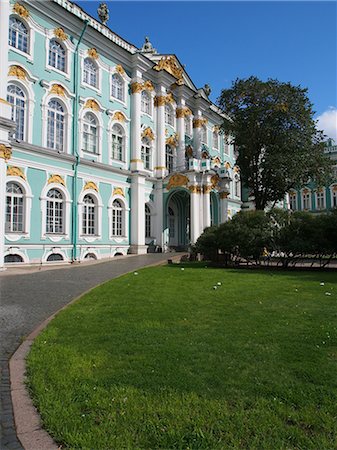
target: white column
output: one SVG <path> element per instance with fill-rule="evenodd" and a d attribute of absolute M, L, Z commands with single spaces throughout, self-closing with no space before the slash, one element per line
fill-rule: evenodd
<path fill-rule="evenodd" d="M 203 227 L 205 228 L 211 226 L 210 202 L 210 197 L 211 185 L 207 184 L 204 184 L 203 187 Z"/>
<path fill-rule="evenodd" d="M 147 252 L 147 247 L 145 244 L 145 176 L 138 174 L 132 174 L 131 179 L 131 240 L 130 253 L 143 254 Z"/>
<path fill-rule="evenodd" d="M 222 223 L 226 222 L 228 219 L 228 192 L 224 191 L 226 192 L 221 192 L 219 193 L 220 201 L 220 215 L 219 222 Z"/>
<path fill-rule="evenodd" d="M 165 98 L 166 90 L 163 86 L 159 86 L 155 100 L 155 105 L 157 121 L 156 140 L 156 159 L 157 163 L 155 168 L 155 172 L 154 174 L 156 178 L 161 178 L 165 177 L 166 173 L 165 148 L 166 147 L 165 142 L 166 138 L 165 133 Z"/>
<path fill-rule="evenodd" d="M 202 119 L 201 112 L 202 111 L 198 110 L 194 112 L 193 129 L 193 141 L 194 155 L 195 153 L 197 159 L 201 159 L 201 150 L 202 146 L 201 139 L 201 135 Z"/>
<path fill-rule="evenodd" d="M 176 122 L 178 138 L 177 154 L 176 159 L 176 171 L 185 171 L 185 116 L 186 108 L 184 99 L 180 99 L 178 102 L 178 106 L 176 112 Z"/>
<path fill-rule="evenodd" d="M 191 244 L 195 244 L 200 234 L 200 228 L 199 221 L 200 213 L 199 208 L 200 204 L 199 199 L 200 201 L 200 195 L 198 192 L 197 185 L 193 185 L 189 187 L 190 191 L 190 206 L 191 210 L 190 219 L 190 228 Z"/>
<path fill-rule="evenodd" d="M 137 77 L 132 80 L 131 87 L 131 150 L 131 162 L 130 166 L 132 171 L 136 171 L 143 170 L 144 166 L 141 157 L 141 105 L 142 79 L 139 77 Z"/>
<path fill-rule="evenodd" d="M 154 199 L 155 207 L 155 226 L 154 228 L 156 240 L 156 244 L 162 248 L 163 248 L 163 211 L 163 183 L 161 179 L 156 182 Z"/>

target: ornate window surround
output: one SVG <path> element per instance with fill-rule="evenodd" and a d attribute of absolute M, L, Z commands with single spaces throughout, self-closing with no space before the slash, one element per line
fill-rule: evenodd
<path fill-rule="evenodd" d="M 48 71 L 52 71 L 58 73 L 64 77 L 68 80 L 70 80 L 71 74 L 71 70 L 72 60 L 71 56 L 73 51 L 73 46 L 70 42 L 68 38 L 63 41 L 58 38 L 54 35 L 54 30 L 48 30 L 46 33 L 45 45 L 46 57 L 46 61 L 45 66 Z M 51 40 L 55 40 L 65 48 L 66 68 L 65 72 L 62 71 L 54 67 L 49 65 L 49 47 Z"/>
<path fill-rule="evenodd" d="M 80 66 L 81 79 L 80 84 L 81 82 L 81 87 L 91 89 L 100 95 L 101 95 L 102 87 L 102 81 L 103 65 L 99 58 L 95 59 L 89 56 L 87 50 L 85 51 L 81 51 L 80 54 L 81 55 L 80 60 Z M 84 62 L 87 58 L 91 59 L 96 66 L 97 68 L 97 83 L 98 85 L 96 87 L 84 82 L 83 78 L 84 68 Z"/>
<path fill-rule="evenodd" d="M 63 239 L 70 239 L 71 208 L 72 201 L 67 188 L 59 183 L 52 183 L 48 184 L 48 181 L 43 188 L 41 193 L 40 200 L 41 215 L 42 219 L 41 222 L 41 239 L 44 240 L 48 239 L 54 242 L 58 242 Z M 47 203 L 48 199 L 47 194 L 51 189 L 57 189 L 62 193 L 64 201 L 63 219 L 64 223 L 64 233 L 57 234 L 55 233 L 51 234 L 46 232 Z"/>
<path fill-rule="evenodd" d="M 126 199 L 121 195 L 112 195 L 109 201 L 108 207 L 109 229 L 109 239 L 114 241 L 118 243 L 121 243 L 129 239 L 129 229 L 128 231 L 129 217 L 130 209 L 127 204 Z M 122 219 L 122 236 L 116 236 L 112 234 L 113 214 L 113 201 L 118 200 L 121 204 L 123 208 Z"/>
<path fill-rule="evenodd" d="M 312 193 L 311 189 L 307 188 L 303 188 L 301 191 L 301 209 L 305 211 L 309 211 L 312 210 Z M 303 195 L 306 195 L 304 194 L 309 194 L 308 200 L 309 204 L 309 208 L 304 208 Z M 309 192 L 304 192 L 307 191 Z"/>
<path fill-rule="evenodd" d="M 129 96 L 128 91 L 128 84 L 130 83 L 131 79 L 126 73 L 127 72 L 121 73 L 121 72 L 117 70 L 117 66 L 113 66 L 115 67 L 110 67 L 109 76 L 109 82 L 110 84 L 109 89 L 110 95 L 110 101 L 112 102 L 116 102 L 122 105 L 126 108 L 127 106 L 127 101 Z M 112 76 L 114 75 L 117 74 L 124 83 L 124 99 L 122 100 L 112 96 Z"/>
<path fill-rule="evenodd" d="M 336 208 L 337 206 L 337 183 L 335 182 L 330 185 L 330 194 L 331 204 L 331 208 Z M 336 206 L 334 206 L 334 197 L 336 200 Z"/>
<path fill-rule="evenodd" d="M 14 12 L 10 14 L 10 17 L 14 17 L 19 20 L 27 27 L 28 33 L 28 52 L 26 53 L 14 47 L 10 46 L 9 45 L 9 50 L 10 50 L 17 53 L 22 56 L 31 62 L 35 61 L 34 60 L 34 53 L 35 33 L 35 29 L 36 27 L 30 16 L 24 18 L 18 15 Z M 7 34 L 9 31 L 8 29 Z"/>
<path fill-rule="evenodd" d="M 81 108 L 79 112 L 79 151 L 80 157 L 85 157 L 83 158 L 89 159 L 100 162 L 102 161 L 102 154 L 104 133 L 105 129 L 102 117 L 102 113 L 103 109 L 97 100 L 91 97 L 84 99 L 84 104 Z M 83 152 L 83 132 L 84 118 L 86 113 L 91 112 L 95 117 L 97 121 L 98 142 L 97 151 L 96 153 Z M 94 110 L 86 107 L 86 102 L 89 100 L 94 100 L 99 106 L 99 111 Z"/>
<path fill-rule="evenodd" d="M 125 123 L 123 123 L 112 118 L 110 121 L 108 129 L 108 138 L 109 160 L 109 164 L 115 164 L 122 168 L 127 168 L 127 163 L 129 159 L 129 126 Z M 123 130 L 124 135 L 123 138 L 123 160 L 121 161 L 112 158 L 112 132 L 114 125 L 119 125 Z M 130 120 L 126 118 L 126 122 L 130 122 Z M 121 111 L 113 111 L 116 113 Z"/>
<path fill-rule="evenodd" d="M 30 238 L 31 222 L 31 217 L 32 201 L 33 197 L 31 188 L 27 181 L 22 178 L 18 176 L 6 176 L 6 183 L 13 182 L 19 185 L 22 189 L 24 193 L 24 199 L 23 206 L 24 210 L 23 227 L 23 232 L 6 232 L 5 235 L 6 240 L 13 242 L 20 240 L 21 238 L 28 239 Z"/>
<path fill-rule="evenodd" d="M 93 189 L 86 189 L 81 192 L 78 199 L 78 232 L 79 238 L 84 240 L 89 243 L 94 242 L 102 238 L 102 213 L 103 203 L 101 197 L 99 193 Z M 82 219 L 84 202 L 84 198 L 87 194 L 93 197 L 95 201 L 96 211 L 95 221 L 95 225 L 96 235 L 84 235 L 82 231 Z"/>
<path fill-rule="evenodd" d="M 145 206 L 148 206 L 150 213 L 150 236 L 146 237 L 146 234 L 145 236 L 145 240 L 146 244 L 149 244 L 155 237 L 155 223 L 154 219 L 156 215 L 156 212 L 154 203 L 150 200 L 145 203 L 144 208 L 145 210 Z M 145 213 L 145 218 L 146 216 L 146 211 Z"/>
<path fill-rule="evenodd" d="M 7 79 L 7 86 L 11 84 L 16 85 L 23 90 L 26 97 L 26 104 L 25 127 L 25 141 L 29 143 L 33 143 L 33 128 L 32 123 L 34 115 L 35 101 L 35 94 L 32 85 L 38 78 L 32 76 L 30 72 L 24 67 L 15 61 L 11 61 L 9 66 L 16 66 L 21 67 L 25 71 L 27 75 L 26 79 L 20 79 L 14 76 L 9 75 Z"/>
<path fill-rule="evenodd" d="M 63 151 L 55 150 L 56 154 L 58 152 L 67 154 L 71 153 L 71 147 L 70 149 L 71 139 L 72 108 L 71 101 L 71 96 L 63 84 L 58 81 L 53 81 L 45 85 L 48 90 L 42 99 L 42 145 L 47 148 L 47 133 L 48 111 L 48 105 L 51 100 L 54 99 L 58 100 L 64 107 L 65 113 L 65 127 Z M 65 94 L 64 96 L 56 94 L 49 92 L 49 86 L 52 86 L 53 84 L 57 84 L 63 87 Z"/>
<path fill-rule="evenodd" d="M 326 208 L 326 193 L 325 188 L 322 188 L 322 191 L 315 190 L 315 209 L 319 211 L 325 210 Z M 318 194 L 321 193 L 323 194 L 322 198 L 323 202 L 323 206 L 319 208 L 318 207 Z"/>
<path fill-rule="evenodd" d="M 297 191 L 293 190 L 291 190 L 291 192 L 290 190 L 288 194 L 289 196 L 289 206 L 291 205 L 290 198 L 290 197 L 294 197 L 295 201 L 295 206 L 294 204 L 295 208 L 294 209 L 290 208 L 291 210 L 296 211 L 299 209 L 298 206 L 298 196 Z"/>

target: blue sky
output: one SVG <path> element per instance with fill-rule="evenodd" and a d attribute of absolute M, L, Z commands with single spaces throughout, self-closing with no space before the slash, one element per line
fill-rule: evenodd
<path fill-rule="evenodd" d="M 337 31 L 337 3 L 333 1 L 284 1 L 238 2 L 220 1 L 211 2 L 193 1 L 114 1 L 107 1 L 110 12 L 110 19 L 108 23 L 111 29 L 138 47 L 142 45 L 145 35 L 149 36 L 153 45 L 161 53 L 175 53 L 195 83 L 199 88 L 208 82 L 212 88 L 211 100 L 215 101 L 222 89 L 229 87 L 234 79 L 255 75 L 262 79 L 275 78 L 309 88 L 309 95 L 321 127 L 330 135 L 335 138 L 337 117 Z M 99 1 L 77 1 L 85 10 L 95 17 Z"/>

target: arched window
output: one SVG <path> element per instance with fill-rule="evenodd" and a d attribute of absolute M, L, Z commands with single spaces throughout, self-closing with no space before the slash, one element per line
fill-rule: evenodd
<path fill-rule="evenodd" d="M 24 262 L 22 257 L 20 255 L 16 254 L 10 254 L 5 256 L 4 261 L 6 263 L 20 263 Z"/>
<path fill-rule="evenodd" d="M 151 145 L 149 139 L 145 138 L 142 138 L 141 154 L 141 158 L 142 158 L 144 164 L 144 168 L 150 170 L 151 166 Z"/>
<path fill-rule="evenodd" d="M 145 206 L 145 237 L 147 238 L 151 237 L 151 212 L 150 208 L 146 203 Z"/>
<path fill-rule="evenodd" d="M 7 87 L 7 100 L 11 105 L 11 119 L 16 122 L 16 130 L 14 136 L 17 139 L 24 141 L 25 139 L 26 100 L 26 97 L 22 89 L 16 85 L 12 84 Z"/>
<path fill-rule="evenodd" d="M 84 61 L 83 68 L 83 82 L 87 84 L 96 88 L 98 87 L 98 68 L 94 61 L 90 58 L 86 58 Z"/>
<path fill-rule="evenodd" d="M 98 153 L 98 123 L 96 118 L 94 114 L 89 112 L 85 114 L 83 121 L 83 148 L 82 146 L 83 151 L 93 153 Z"/>
<path fill-rule="evenodd" d="M 302 192 L 302 207 L 304 210 L 308 210 L 311 209 L 311 195 L 309 190 L 308 189 L 304 189 Z"/>
<path fill-rule="evenodd" d="M 144 90 L 141 94 L 141 111 L 145 113 L 150 115 L 151 113 L 151 98 L 148 92 Z"/>
<path fill-rule="evenodd" d="M 212 137 L 213 141 L 212 146 L 213 144 L 213 148 L 217 149 L 219 148 L 219 144 L 218 133 L 215 131 L 213 131 Z"/>
<path fill-rule="evenodd" d="M 10 17 L 9 24 L 9 45 L 23 52 L 28 53 L 28 46 L 29 32 L 26 26 L 22 21 L 15 17 Z"/>
<path fill-rule="evenodd" d="M 64 108 L 60 102 L 56 99 L 52 99 L 48 104 L 47 129 L 47 147 L 55 150 L 64 151 L 65 126 L 65 115 Z"/>
<path fill-rule="evenodd" d="M 49 65 L 61 71 L 66 72 L 66 51 L 64 47 L 57 41 L 54 39 L 52 39 L 49 44 Z"/>
<path fill-rule="evenodd" d="M 319 210 L 325 209 L 325 194 L 323 189 L 320 189 L 316 191 L 316 209 Z"/>
<path fill-rule="evenodd" d="M 172 126 L 174 125 L 173 109 L 172 108 L 170 105 L 165 105 L 165 123 L 166 123 Z"/>
<path fill-rule="evenodd" d="M 8 182 L 6 186 L 6 217 L 5 228 L 6 232 L 23 232 L 24 230 L 24 192 L 20 185 L 14 182 Z"/>
<path fill-rule="evenodd" d="M 124 143 L 125 141 L 124 134 L 123 130 L 121 126 L 117 124 L 115 124 L 112 129 L 112 159 L 120 161 L 124 161 L 125 160 L 124 153 Z"/>
<path fill-rule="evenodd" d="M 236 197 L 239 197 L 240 195 L 240 181 L 238 176 L 235 176 L 234 185 L 234 193 Z"/>
<path fill-rule="evenodd" d="M 46 233 L 64 233 L 64 199 L 62 193 L 57 189 L 50 189 L 47 194 L 46 215 Z"/>
<path fill-rule="evenodd" d="M 207 130 L 206 126 L 202 126 L 201 131 L 201 142 L 205 144 L 207 144 Z"/>
<path fill-rule="evenodd" d="M 48 256 L 47 261 L 50 262 L 63 261 L 64 259 L 62 255 L 61 254 L 53 253 Z"/>
<path fill-rule="evenodd" d="M 114 200 L 113 204 L 112 205 L 112 236 L 123 236 L 123 230 L 124 226 L 123 221 L 124 208 L 119 200 Z"/>
<path fill-rule="evenodd" d="M 97 226 L 97 206 L 95 201 L 92 195 L 88 194 L 84 196 L 83 203 L 82 226 L 82 234 L 87 235 L 95 235 Z"/>
<path fill-rule="evenodd" d="M 121 77 L 117 74 L 113 74 L 115 75 L 112 75 L 111 84 L 111 96 L 119 100 L 124 101 L 124 82 Z"/>
<path fill-rule="evenodd" d="M 169 173 L 173 172 L 174 164 L 174 150 L 172 146 L 168 145 L 166 145 L 166 156 L 165 154 L 166 160 L 166 167 Z"/>

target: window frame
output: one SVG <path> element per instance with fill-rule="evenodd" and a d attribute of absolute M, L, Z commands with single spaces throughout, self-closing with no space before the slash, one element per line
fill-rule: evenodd
<path fill-rule="evenodd" d="M 312 194 L 310 190 L 308 189 L 303 189 L 301 192 L 301 202 L 302 210 L 307 211 L 308 211 L 312 210 Z M 307 201 L 308 203 L 309 208 L 305 208 L 305 206 L 304 206 Z M 304 195 L 309 196 L 305 199 L 304 200 Z"/>
<path fill-rule="evenodd" d="M 69 58 L 68 57 L 68 50 L 65 44 L 56 38 L 54 37 L 53 37 L 48 40 L 47 62 L 47 64 L 48 68 L 60 73 L 64 75 L 68 75 Z M 60 46 L 60 48 L 62 48 L 64 52 L 64 70 L 63 70 L 58 67 L 51 64 L 50 65 L 51 44 L 54 42 Z"/>
<path fill-rule="evenodd" d="M 146 90 L 142 90 L 141 95 L 141 114 L 148 115 L 146 116 L 152 117 L 153 111 L 153 99 L 151 93 Z M 148 100 L 148 110 L 143 109 L 144 101 L 142 100 L 146 97 Z"/>
<path fill-rule="evenodd" d="M 83 56 L 81 66 L 82 71 L 81 82 L 82 86 L 90 88 L 99 93 L 101 88 L 101 72 L 102 70 L 98 61 L 94 59 L 89 56 Z M 85 81 L 85 65 L 86 61 L 91 61 L 91 62 L 96 69 L 96 85 L 93 85 Z"/>
<path fill-rule="evenodd" d="M 9 18 L 8 31 L 8 42 L 9 48 L 23 55 L 28 55 L 30 54 L 30 50 L 31 28 L 27 22 L 20 17 L 16 16 L 15 14 L 11 14 Z M 11 45 L 12 40 L 12 36 L 11 36 L 13 32 L 11 26 L 11 21 L 14 20 L 18 23 L 22 24 L 26 30 L 26 47 L 27 51 L 21 49 L 17 46 L 15 46 Z M 19 40 L 17 36 L 18 31 L 16 31 L 16 38 L 15 40 L 17 45 Z"/>
<path fill-rule="evenodd" d="M 315 206 L 317 211 L 321 211 L 326 209 L 326 199 L 325 190 L 324 187 L 321 191 L 316 190 L 315 195 Z M 321 204 L 319 208 L 318 204 L 319 202 L 323 204 L 322 205 Z"/>
<path fill-rule="evenodd" d="M 17 104 L 15 103 L 16 104 L 11 103 L 8 97 L 10 96 L 8 89 L 12 86 L 20 90 L 23 94 L 23 100 L 24 104 L 23 111 L 24 116 L 23 119 L 23 123 L 22 138 L 20 134 L 20 136 L 16 136 L 16 130 L 13 136 L 14 138 L 24 142 L 27 141 L 28 131 L 28 127 L 29 105 L 29 99 L 27 95 L 26 89 L 21 86 L 20 84 L 10 81 L 7 84 L 7 101 L 10 103 L 11 107 L 11 116 L 12 120 L 14 120 L 13 115 L 13 109 L 15 109 L 15 119 L 17 116 Z M 19 97 L 15 96 L 14 98 L 15 100 Z M 16 119 L 15 122 L 17 122 Z"/>
<path fill-rule="evenodd" d="M 175 127 L 175 112 L 173 107 L 171 104 L 167 103 L 164 107 L 164 119 L 165 125 L 167 125 L 173 128 Z"/>
<path fill-rule="evenodd" d="M 125 81 L 121 75 L 119 73 L 115 72 L 110 75 L 110 96 L 112 100 L 112 101 L 116 101 L 121 103 L 124 104 L 126 103 L 125 98 L 126 91 L 125 86 Z M 120 99 L 118 96 L 113 95 L 113 79 L 119 80 L 121 84 L 121 88 L 122 94 Z"/>
<path fill-rule="evenodd" d="M 46 139 L 45 144 L 47 149 L 58 152 L 62 153 L 66 153 L 65 149 L 66 149 L 67 140 L 68 126 L 67 113 L 67 109 L 65 103 L 56 96 L 54 97 L 50 97 L 46 105 Z M 54 141 L 54 147 L 48 145 L 49 141 L 49 112 L 53 110 L 49 106 L 52 101 L 58 102 L 63 109 L 62 113 L 63 119 L 63 127 L 62 144 L 62 148 L 57 148 Z M 57 125 L 54 125 L 54 140 L 55 138 L 56 131 L 57 129 Z M 60 115 L 62 114 L 56 111 L 56 114 Z"/>
<path fill-rule="evenodd" d="M 79 222 L 78 233 L 79 239 L 83 240 L 90 243 L 102 239 L 102 211 L 103 205 L 101 197 L 98 191 L 91 189 L 85 189 L 80 193 L 78 200 L 78 224 Z M 95 234 L 87 234 L 83 233 L 83 224 L 84 204 L 85 206 L 84 200 L 87 195 L 89 195 L 94 198 L 96 210 L 95 219 Z M 82 180 L 84 184 L 85 184 L 85 180 Z"/>
<path fill-rule="evenodd" d="M 141 140 L 141 159 L 143 162 L 144 169 L 150 171 L 152 170 L 153 163 L 152 158 L 153 160 L 153 155 L 152 142 L 149 138 L 145 137 L 144 136 Z M 148 151 L 144 153 L 143 149 L 148 149 Z"/>
<path fill-rule="evenodd" d="M 9 241 L 14 242 L 22 238 L 26 239 L 30 239 L 31 221 L 31 217 L 32 201 L 33 197 L 31 188 L 25 179 L 18 176 L 6 176 L 6 190 L 7 188 L 7 184 L 12 182 L 20 186 L 23 191 L 24 198 L 23 207 L 23 230 L 21 231 L 7 232 L 7 229 L 5 229 L 5 238 Z M 5 207 L 7 210 L 7 191 L 5 194 Z M 6 223 L 6 216 L 4 219 Z"/>
<path fill-rule="evenodd" d="M 128 241 L 129 237 L 128 238 L 129 232 L 129 213 L 130 209 L 124 196 L 118 194 L 112 195 L 110 199 L 108 208 L 109 226 L 109 239 L 114 241 L 118 243 L 123 243 L 124 241 Z M 122 235 L 113 235 L 114 219 L 114 204 L 115 200 L 119 202 L 121 206 L 122 218 Z"/>

